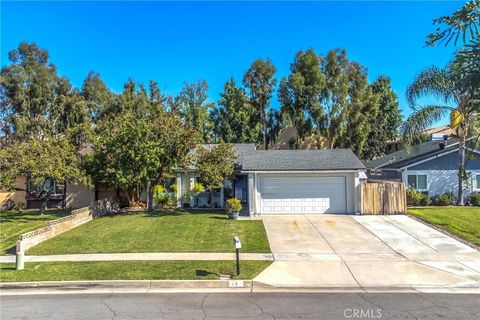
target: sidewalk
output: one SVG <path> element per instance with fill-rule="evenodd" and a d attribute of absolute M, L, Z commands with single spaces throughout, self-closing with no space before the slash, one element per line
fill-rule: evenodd
<path fill-rule="evenodd" d="M 61 261 L 65 262 L 84 261 L 134 261 L 141 260 L 145 261 L 150 260 L 195 260 L 199 261 L 220 260 L 235 260 L 235 253 L 107 253 L 103 254 L 82 254 L 60 255 L 24 256 L 24 262 L 57 262 Z M 273 261 L 273 255 L 265 253 L 240 253 L 240 259 L 247 260 Z M 0 263 L 14 263 L 16 258 L 15 256 L 0 256 Z"/>

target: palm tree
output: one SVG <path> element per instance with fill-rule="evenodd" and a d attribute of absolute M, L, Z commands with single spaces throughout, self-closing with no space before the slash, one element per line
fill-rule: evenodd
<path fill-rule="evenodd" d="M 411 144 L 415 138 L 433 124 L 449 114 L 451 118 L 451 125 L 459 139 L 458 162 L 458 190 L 457 205 L 463 205 L 463 182 L 466 178 L 465 161 L 465 143 L 475 120 L 480 112 L 480 71 L 479 64 L 471 61 L 460 52 L 454 55 L 453 61 L 446 68 L 440 68 L 433 66 L 426 68 L 417 75 L 414 81 L 407 89 L 407 99 L 414 112 L 410 115 L 401 128 L 402 135 L 407 145 Z M 416 103 L 418 98 L 433 95 L 445 104 L 443 105 L 434 105 L 420 106 Z"/>

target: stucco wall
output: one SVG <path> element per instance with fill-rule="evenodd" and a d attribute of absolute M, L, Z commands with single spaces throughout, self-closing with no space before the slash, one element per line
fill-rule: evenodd
<path fill-rule="evenodd" d="M 80 185 L 68 183 L 66 189 L 66 206 L 72 208 L 78 208 L 87 207 L 92 205 L 95 199 L 95 194 L 94 190 L 90 189 L 85 185 L 81 184 Z"/>

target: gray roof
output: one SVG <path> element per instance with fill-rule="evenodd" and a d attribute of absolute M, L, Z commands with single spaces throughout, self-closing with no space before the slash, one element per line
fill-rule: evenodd
<path fill-rule="evenodd" d="M 365 169 L 365 167 L 352 151 L 348 149 L 322 149 L 320 150 L 259 150 L 244 157 L 243 162 L 239 163 L 241 171 L 301 171 L 343 170 L 350 170 Z"/>
<path fill-rule="evenodd" d="M 429 158 L 443 153 L 458 149 L 458 138 L 449 138 L 446 147 L 440 150 L 439 141 L 430 141 L 420 144 L 411 147 L 408 152 L 401 150 L 368 162 L 365 166 L 370 169 L 380 168 L 385 169 L 397 169 Z"/>
<path fill-rule="evenodd" d="M 255 144 L 231 144 L 237 154 L 237 169 L 243 171 L 309 171 L 342 170 L 350 170 L 365 169 L 365 167 L 352 151 L 348 149 L 333 149 L 311 150 L 256 150 Z M 214 148 L 218 144 L 202 144 L 201 146 L 205 148 Z M 190 169 L 194 170 L 194 164 Z"/>

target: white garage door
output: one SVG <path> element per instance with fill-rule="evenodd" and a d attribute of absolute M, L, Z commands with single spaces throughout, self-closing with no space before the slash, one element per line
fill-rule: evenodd
<path fill-rule="evenodd" d="M 346 213 L 346 176 L 335 176 L 333 177 L 262 177 L 260 181 L 261 209 L 263 214 L 303 213 Z"/>

